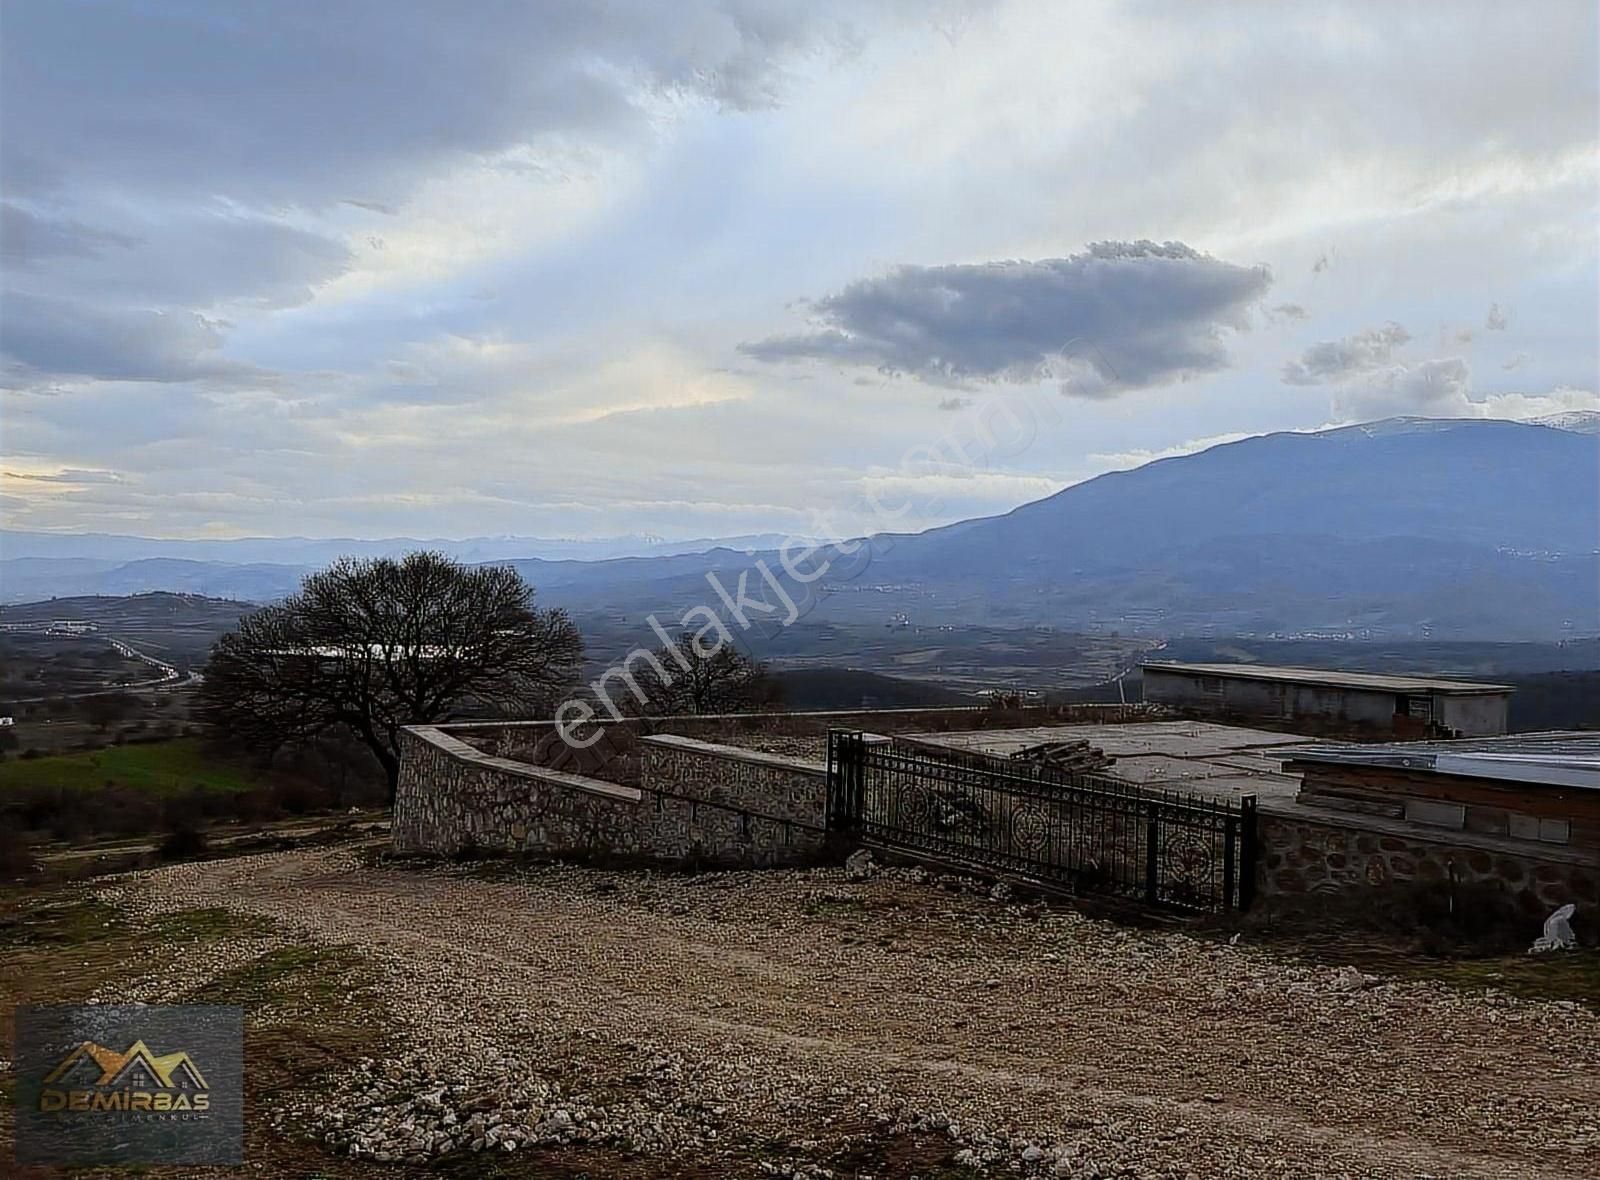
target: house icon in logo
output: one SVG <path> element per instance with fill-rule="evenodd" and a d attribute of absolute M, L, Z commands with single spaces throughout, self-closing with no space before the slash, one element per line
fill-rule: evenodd
<path fill-rule="evenodd" d="M 209 1088 L 203 1075 L 188 1054 L 182 1051 L 158 1056 L 151 1051 L 143 1040 L 136 1040 L 124 1053 L 118 1053 L 90 1041 L 83 1042 L 64 1058 L 44 1080 L 44 1085 L 73 1084 L 100 1087 L 126 1086 L 151 1089 L 204 1090 Z"/>

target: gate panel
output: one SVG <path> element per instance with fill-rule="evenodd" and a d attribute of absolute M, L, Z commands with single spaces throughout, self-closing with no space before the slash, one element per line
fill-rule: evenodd
<path fill-rule="evenodd" d="M 833 730 L 829 739 L 829 826 L 891 849 L 1024 876 L 1079 892 L 1121 895 L 1154 906 L 1207 910 L 1241 908 L 1249 903 L 1254 869 L 1254 798 L 1239 804 L 1201 797 L 1142 791 L 1106 778 L 1069 775 L 1043 767 L 954 751 L 949 754 L 902 742 L 864 741 L 860 733 Z"/>

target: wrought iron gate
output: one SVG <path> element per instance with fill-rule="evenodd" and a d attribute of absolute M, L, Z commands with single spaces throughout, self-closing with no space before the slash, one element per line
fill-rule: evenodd
<path fill-rule="evenodd" d="M 1253 895 L 1256 831 L 1255 796 L 1234 802 L 1168 792 L 1145 791 L 1102 777 L 1065 774 L 1045 767 L 834 730 L 828 746 L 828 819 L 830 830 L 855 834 L 870 843 L 961 866 L 1011 873 L 1078 892 L 1114 894 L 1158 906 L 1203 910 L 1244 909 Z"/>

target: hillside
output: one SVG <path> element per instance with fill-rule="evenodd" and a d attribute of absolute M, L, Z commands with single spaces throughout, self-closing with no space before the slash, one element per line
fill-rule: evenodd
<path fill-rule="evenodd" d="M 188 594 L 156 592 L 124 596 L 63 597 L 46 601 L 0 606 L 0 626 L 33 626 L 60 621 L 71 621 L 94 624 L 96 634 L 108 635 L 133 644 L 144 651 L 185 669 L 201 664 L 218 636 L 235 627 L 240 617 L 254 609 L 251 603 Z"/>
<path fill-rule="evenodd" d="M 1002 516 L 947 526 L 908 541 L 905 552 L 927 562 L 985 558 L 1004 548 L 1033 551 L 1059 569 L 1073 565 L 1075 551 L 1105 564 L 1182 551 L 1199 543 L 1238 537 L 1325 537 L 1348 543 L 1424 538 L 1468 546 L 1529 552 L 1590 553 L 1600 546 L 1600 503 L 1592 493 L 1600 483 L 1600 446 L 1591 434 L 1505 421 L 1397 419 L 1313 433 L 1284 433 L 1255 437 L 1096 478 Z M 1074 547 L 1072 552 L 1037 547 L 1043 537 Z"/>
<path fill-rule="evenodd" d="M 1546 640 L 1600 634 L 1600 443 L 1589 415 L 1538 424 L 1503 421 L 1398 419 L 1312 433 L 1269 434 L 1101 476 L 1000 516 L 966 521 L 914 535 L 881 534 L 852 559 L 826 550 L 831 566 L 807 622 L 880 625 L 902 615 L 913 624 L 1057 629 L 1148 636 L 1231 633 Z M 239 557 L 314 552 L 316 546 L 387 546 L 392 542 L 159 542 L 160 554 L 124 560 L 136 538 L 100 538 L 89 558 L 62 537 L 8 534 L 6 551 L 29 553 L 0 562 L 5 598 L 12 602 L 65 593 L 127 594 L 162 588 L 263 602 L 295 589 L 308 564 L 215 560 L 220 551 Z M 720 605 L 705 579 L 711 573 L 731 587 L 754 560 L 743 543 L 684 553 L 664 544 L 639 555 L 593 560 L 556 559 L 531 553 L 510 561 L 538 590 L 542 603 L 567 607 L 584 619 L 619 624 L 651 612 L 668 621 L 695 604 Z M 507 560 L 515 538 L 452 542 L 466 559 Z"/>
<path fill-rule="evenodd" d="M 1134 634 L 1333 633 L 1545 640 L 1600 632 L 1600 447 L 1593 433 L 1500 421 L 1399 419 L 1314 433 L 1261 436 L 1099 477 L 998 517 L 968 521 L 918 534 L 875 537 L 871 562 L 835 565 L 825 583 L 832 592 L 810 615 L 818 621 L 872 621 L 903 611 L 915 621 L 1121 631 Z M 706 573 L 730 583 L 751 559 L 727 549 L 690 557 L 585 563 L 517 562 L 550 602 L 591 610 L 663 612 L 707 599 Z"/>

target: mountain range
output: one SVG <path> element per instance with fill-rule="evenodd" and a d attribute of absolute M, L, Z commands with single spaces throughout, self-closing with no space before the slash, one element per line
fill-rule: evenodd
<path fill-rule="evenodd" d="M 1569 415 L 1551 424 L 1405 418 L 1314 432 L 1263 435 L 1097 477 L 1007 513 L 908 535 L 880 534 L 852 555 L 826 545 L 810 559 L 831 561 L 810 621 L 1035 627 L 1148 634 L 1328 634 L 1543 639 L 1600 634 L 1600 447 L 1595 415 Z M 470 560 L 511 562 L 539 589 L 540 601 L 615 620 L 653 613 L 669 624 L 693 604 L 720 606 L 707 574 L 730 586 L 764 554 L 769 568 L 779 568 L 770 537 L 694 543 L 584 561 L 553 551 L 473 553 L 470 547 L 527 544 L 510 538 L 455 542 L 303 542 L 307 559 L 286 563 L 259 560 L 289 541 L 157 543 L 203 548 L 143 554 L 121 562 L 103 546 L 136 538 L 97 539 L 96 556 L 40 551 L 69 540 L 52 534 L 3 534 L 5 601 L 71 593 L 124 593 L 160 588 L 262 600 L 288 593 L 305 571 L 346 545 L 404 548 L 426 543 Z"/>

